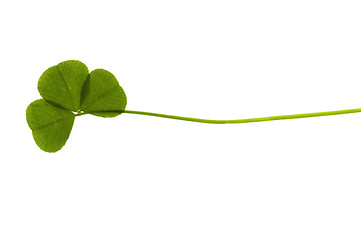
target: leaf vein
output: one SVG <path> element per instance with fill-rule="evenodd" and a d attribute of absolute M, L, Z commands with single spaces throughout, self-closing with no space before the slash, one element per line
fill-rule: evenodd
<path fill-rule="evenodd" d="M 58 65 L 56 65 L 56 67 L 58 70 L 60 74 L 61 78 L 63 81 L 65 85 L 71 99 L 73 104 L 74 104 L 74 100 L 69 88 L 69 87 L 60 69 Z"/>
<path fill-rule="evenodd" d="M 36 128 L 37 129 L 33 129 L 31 130 L 36 131 L 44 128 L 53 124 L 63 121 L 70 119 L 72 117 L 63 117 L 65 118 L 58 119 L 52 122 L 48 123 Z"/>
<path fill-rule="evenodd" d="M 110 89 L 104 92 L 98 96 L 91 102 L 87 104 L 88 107 L 95 103 L 96 102 L 100 99 L 103 98 L 109 94 L 116 89 L 116 87 L 120 86 L 118 85 L 113 86 L 111 89 Z"/>

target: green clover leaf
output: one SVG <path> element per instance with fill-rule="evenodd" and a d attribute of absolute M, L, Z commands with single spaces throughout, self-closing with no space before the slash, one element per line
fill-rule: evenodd
<path fill-rule="evenodd" d="M 126 110 L 127 99 L 125 94 L 114 75 L 103 69 L 96 69 L 89 73 L 88 68 L 82 62 L 74 60 L 68 60 L 60 63 L 46 70 L 41 76 L 38 83 L 38 90 L 43 99 L 36 100 L 29 105 L 26 111 L 26 120 L 32 132 L 35 141 L 39 148 L 47 152 L 55 152 L 61 149 L 65 144 L 70 135 L 75 117 L 85 114 L 90 114 L 101 117 L 114 117 L 123 113 L 136 114 L 194 122 L 214 124 L 229 124 L 259 122 L 288 119 L 304 118 L 345 114 L 361 112 L 361 108 L 333 111 L 310 113 L 286 115 L 232 120 L 216 120 L 195 118 L 140 111 Z"/>
<path fill-rule="evenodd" d="M 102 69 L 97 69 L 89 73 L 88 68 L 82 62 L 74 60 L 70 60 L 62 62 L 55 66 L 48 68 L 41 76 L 38 83 L 38 90 L 43 99 L 36 100 L 29 105 L 26 111 L 26 116 L 27 122 L 31 130 L 35 141 L 39 148 L 47 152 L 55 152 L 61 149 L 65 144 L 70 134 L 76 116 L 88 113 L 94 115 L 102 117 L 114 117 L 122 113 L 125 109 L 127 101 L 125 94 L 114 75 L 107 71 Z"/>
<path fill-rule="evenodd" d="M 75 116 L 71 111 L 54 106 L 41 99 L 31 102 L 26 111 L 26 118 L 29 126 L 32 131 L 33 137 L 37 145 L 43 150 L 47 152 L 55 152 L 59 150 L 64 146 L 66 142 L 69 137 L 74 122 Z"/>
<path fill-rule="evenodd" d="M 62 62 L 55 66 L 48 68 L 41 76 L 38 83 L 38 90 L 43 99 L 48 102 L 61 106 L 72 111 L 78 111 L 80 106 L 81 94 L 83 85 L 87 78 L 89 74 L 88 68 L 82 62 L 73 60 L 72 60 Z"/>
<path fill-rule="evenodd" d="M 123 109 L 124 111 L 127 103 L 126 95 L 113 74 L 103 69 L 96 69 L 91 72 L 88 77 L 83 87 L 82 95 L 81 100 L 81 110 L 85 113 L 89 113 L 97 116 L 106 117 L 114 117 L 120 114 Z"/>

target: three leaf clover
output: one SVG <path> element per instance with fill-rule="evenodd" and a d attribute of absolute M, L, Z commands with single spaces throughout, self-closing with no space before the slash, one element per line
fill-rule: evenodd
<path fill-rule="evenodd" d="M 291 119 L 326 116 L 361 112 L 361 108 L 333 111 L 285 115 L 244 119 L 228 120 L 216 120 L 195 118 L 140 111 L 126 110 L 127 99 L 125 94 L 114 75 L 103 69 L 96 69 L 89 73 L 88 68 L 82 62 L 74 60 L 68 60 L 60 63 L 46 70 L 41 76 L 38 83 L 38 90 L 43 99 L 36 100 L 29 105 L 26 111 L 26 118 L 36 143 L 41 149 L 47 152 L 55 152 L 61 149 L 65 144 L 70 134 L 76 116 L 86 114 L 90 114 L 102 117 L 114 117 L 122 113 L 145 115 L 194 122 L 214 124 L 229 124 L 246 123 Z"/>
<path fill-rule="evenodd" d="M 103 69 L 96 69 L 89 73 L 87 66 L 82 62 L 75 60 L 67 60 L 47 69 L 41 76 L 38 82 L 38 90 L 42 98 L 31 103 L 26 110 L 26 119 L 29 126 L 32 131 L 33 138 L 41 150 L 48 152 L 55 152 L 61 149 L 65 144 L 71 132 L 74 121 L 76 116 L 84 114 L 90 114 L 102 117 L 114 117 L 122 113 L 125 109 L 127 101 L 125 93 L 113 74 Z"/>

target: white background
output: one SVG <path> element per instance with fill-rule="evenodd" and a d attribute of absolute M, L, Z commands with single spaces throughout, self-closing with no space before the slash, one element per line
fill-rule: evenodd
<path fill-rule="evenodd" d="M 300 1 L 184 1 L 67 1 L 1 1 L 0 8 L 1 123 L 0 180 L 0 239 L 73 240 L 88 239 L 158 239 L 216 240 L 227 239 L 361 239 L 361 114 L 233 125 L 213 125 L 126 114 L 110 119 L 82 115 L 76 119 L 70 138 L 64 148 L 55 154 L 43 153 L 35 144 L 25 119 L 25 109 L 29 103 L 41 97 L 36 88 L 38 79 L 44 70 L 64 60 L 75 59 L 85 62 L 90 70 L 101 68 L 111 71 L 118 79 L 128 98 L 127 109 L 214 119 L 233 119 L 356 108 L 361 107 L 361 1 L 304 0 Z"/>

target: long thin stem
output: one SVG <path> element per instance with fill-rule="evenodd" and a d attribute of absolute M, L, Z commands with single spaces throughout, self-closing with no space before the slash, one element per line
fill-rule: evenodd
<path fill-rule="evenodd" d="M 347 114 L 352 113 L 356 113 L 361 112 L 361 108 L 356 108 L 358 109 L 353 109 L 333 111 L 322 112 L 310 113 L 298 114 L 288 115 L 272 116 L 268 117 L 252 118 L 247 119 L 229 120 L 214 120 L 194 118 L 163 114 L 147 112 L 127 110 L 124 110 L 123 113 L 136 114 L 152 116 L 172 119 L 188 121 L 204 123 L 217 124 L 225 124 L 244 123 L 257 122 L 289 119 L 306 118 L 310 117 L 314 117 L 334 115 Z"/>

